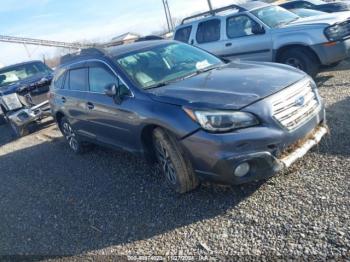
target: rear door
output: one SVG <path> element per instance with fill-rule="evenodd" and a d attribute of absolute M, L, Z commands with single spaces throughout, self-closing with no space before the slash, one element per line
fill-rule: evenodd
<path fill-rule="evenodd" d="M 197 31 L 195 32 L 194 39 L 191 40 L 191 44 L 195 44 L 195 45 L 216 55 L 221 55 L 223 50 L 222 45 L 222 26 L 221 19 L 219 18 L 214 18 L 201 22 L 199 22 L 197 27 Z"/>
<path fill-rule="evenodd" d="M 222 57 L 230 59 L 237 58 L 245 60 L 260 61 L 272 61 L 272 42 L 270 33 L 265 28 L 252 18 L 245 14 L 240 14 L 231 16 L 226 19 L 225 34 L 225 41 L 222 42 L 221 46 L 222 50 L 224 50 L 221 54 Z M 263 32 L 258 29 L 264 28 Z"/>
<path fill-rule="evenodd" d="M 70 68 L 66 73 L 65 82 L 61 90 L 56 93 L 57 95 L 56 99 L 58 99 L 61 104 L 62 110 L 69 119 L 71 124 L 77 133 L 84 136 L 88 135 L 87 130 L 87 120 L 86 99 L 88 88 L 88 70 L 84 63 L 82 63 Z"/>

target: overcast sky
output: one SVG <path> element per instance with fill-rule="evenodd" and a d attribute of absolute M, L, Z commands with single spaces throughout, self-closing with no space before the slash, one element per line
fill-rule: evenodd
<path fill-rule="evenodd" d="M 5 35 L 36 38 L 69 42 L 83 40 L 109 39 L 113 37 L 129 31 L 138 33 L 144 35 L 163 28 L 166 24 L 162 0 L 138 0 L 136 1 L 126 0 L 17 0 L 1 0 L 0 7 L 0 34 Z M 51 56 L 55 54 L 55 48 L 50 48 L 31 46 L 27 46 L 32 56 L 30 59 L 23 45 L 0 43 L 0 64 L 5 65 L 33 59 L 41 59 L 44 54 Z M 174 17 L 183 17 L 199 11 L 203 11 L 208 9 L 207 0 L 168 0 L 172 13 Z M 235 2 L 235 0 L 212 0 L 214 7 L 220 7 Z"/>

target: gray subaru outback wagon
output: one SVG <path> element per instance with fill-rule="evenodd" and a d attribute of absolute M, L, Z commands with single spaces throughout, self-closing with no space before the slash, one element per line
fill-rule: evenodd
<path fill-rule="evenodd" d="M 178 192 L 183 193 L 196 188 L 201 180 L 208 180 L 222 183 L 239 184 L 266 178 L 290 166 L 317 144 L 327 132 L 324 106 L 314 81 L 302 71 L 286 65 L 254 62 L 230 63 L 195 47 L 178 42 L 162 40 L 141 42 L 103 49 L 89 49 L 63 59 L 54 79 L 50 92 L 51 111 L 71 149 L 77 153 L 82 152 L 88 143 L 95 143 L 146 155 L 148 159 L 158 163 L 169 185 Z"/>

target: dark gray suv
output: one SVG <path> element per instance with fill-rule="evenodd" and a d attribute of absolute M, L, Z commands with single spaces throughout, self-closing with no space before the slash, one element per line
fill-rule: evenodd
<path fill-rule="evenodd" d="M 172 41 L 148 41 L 100 50 L 96 49 L 81 50 L 81 53 L 62 58 L 62 65 L 57 69 L 50 93 L 50 100 L 52 112 L 64 136 L 74 152 L 81 153 L 88 143 L 95 143 L 146 155 L 148 159 L 159 164 L 169 184 L 178 192 L 182 193 L 195 189 L 201 180 L 209 180 L 221 183 L 240 184 L 269 177 L 287 167 L 306 154 L 327 132 L 325 121 L 325 110 L 314 81 L 304 73 L 291 67 L 279 64 L 250 62 L 232 63 L 220 59 L 204 51 L 186 44 Z"/>

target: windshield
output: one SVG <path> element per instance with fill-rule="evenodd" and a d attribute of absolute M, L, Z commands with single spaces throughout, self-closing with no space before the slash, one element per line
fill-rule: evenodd
<path fill-rule="evenodd" d="M 299 16 L 281 7 L 277 6 L 271 6 L 263 8 L 252 11 L 252 13 L 268 26 L 272 28 L 276 28 L 290 23 L 300 18 Z"/>
<path fill-rule="evenodd" d="M 320 5 L 325 4 L 325 2 L 321 0 L 309 0 L 306 2 L 308 2 L 315 5 Z"/>
<path fill-rule="evenodd" d="M 166 83 L 179 80 L 216 67 L 224 63 L 220 59 L 204 51 L 185 44 L 172 43 L 152 48 L 127 55 L 121 58 L 116 58 L 117 64 L 127 73 L 130 78 L 142 88 L 145 89 L 153 88 Z"/>
<path fill-rule="evenodd" d="M 321 15 L 325 14 L 325 13 L 320 11 L 309 9 L 295 9 L 291 10 L 291 11 L 299 16 L 304 18 L 307 17 Z"/>
<path fill-rule="evenodd" d="M 31 63 L 5 69 L 1 70 L 0 71 L 0 86 L 4 86 L 18 81 L 26 79 L 41 73 L 50 73 L 51 71 L 45 64 L 38 62 L 34 63 Z"/>

